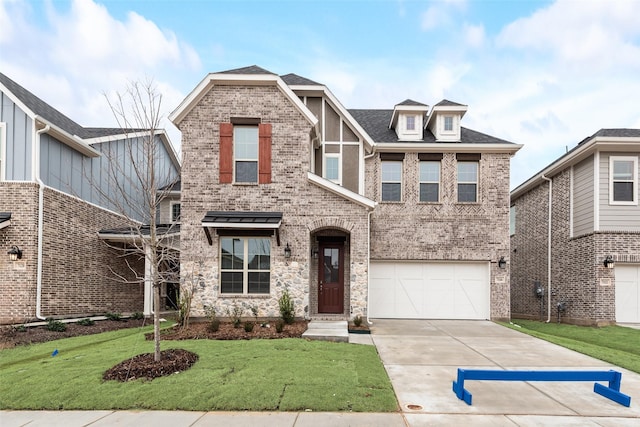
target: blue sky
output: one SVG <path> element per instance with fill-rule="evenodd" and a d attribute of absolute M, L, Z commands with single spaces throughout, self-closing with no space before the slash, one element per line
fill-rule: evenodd
<path fill-rule="evenodd" d="M 640 127 L 640 0 L 568 0 L 546 1 L 468 0 L 224 1 L 186 0 L 126 1 L 94 0 L 54 1 L 0 0 L 0 70 L 84 126 L 110 126 L 115 124 L 104 97 L 124 90 L 127 81 L 153 77 L 162 93 L 167 116 L 207 73 L 256 64 L 278 74 L 296 73 L 326 85 L 346 108 L 391 108 L 408 97 L 432 106 L 444 98 L 469 105 L 463 126 L 526 146 L 512 160 L 512 187 L 518 185 L 599 128 Z M 179 132 L 167 122 L 172 141 L 179 148 Z"/>

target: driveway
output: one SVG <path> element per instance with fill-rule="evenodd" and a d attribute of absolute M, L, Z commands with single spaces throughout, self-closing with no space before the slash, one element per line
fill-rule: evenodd
<path fill-rule="evenodd" d="M 372 337 L 391 380 L 407 423 L 412 426 L 433 425 L 538 426 L 543 425 L 568 426 L 640 426 L 640 375 L 567 349 L 487 321 L 427 320 L 374 320 L 371 327 Z M 622 372 L 621 392 L 631 396 L 631 406 L 627 408 L 593 392 L 593 382 L 527 382 L 465 381 L 465 387 L 473 396 L 473 405 L 469 406 L 452 392 L 452 382 L 456 377 L 458 367 L 474 369 L 535 370 L 602 370 L 615 369 Z"/>

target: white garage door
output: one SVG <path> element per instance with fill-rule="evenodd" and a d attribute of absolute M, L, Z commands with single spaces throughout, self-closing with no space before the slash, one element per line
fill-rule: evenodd
<path fill-rule="evenodd" d="M 615 266 L 615 277 L 616 321 L 622 323 L 640 323 L 640 265 L 622 265 L 618 263 Z"/>
<path fill-rule="evenodd" d="M 370 318 L 458 319 L 490 319 L 490 309 L 489 263 L 427 263 L 405 262 L 370 262 Z"/>

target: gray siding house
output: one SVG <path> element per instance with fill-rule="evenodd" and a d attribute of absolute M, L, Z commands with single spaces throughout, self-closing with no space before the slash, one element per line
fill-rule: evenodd
<path fill-rule="evenodd" d="M 509 251 L 509 159 L 521 146 L 460 126 L 468 106 L 444 100 L 431 107 L 409 99 L 385 110 L 347 110 L 326 86 L 294 74 L 278 75 L 256 66 L 208 74 L 169 117 L 182 132 L 181 271 L 193 272 L 201 280 L 192 301 L 192 316 L 204 316 L 206 307 L 216 307 L 218 314 L 233 306 L 257 307 L 260 316 L 278 316 L 278 299 L 287 289 L 295 301 L 296 316 L 314 319 L 348 319 L 356 315 L 378 318 L 510 319 Z"/>
<path fill-rule="evenodd" d="M 573 149 L 511 192 L 511 276 L 512 316 L 591 325 L 603 325 L 618 322 L 640 322 L 640 212 L 638 183 L 640 148 L 640 129 L 602 129 L 581 142 Z"/>
<path fill-rule="evenodd" d="M 150 311 L 150 287 L 142 283 L 123 283 L 115 278 L 114 273 L 134 281 L 130 266 L 144 277 L 144 261 L 121 253 L 105 244 L 111 236 L 98 236 L 99 231 L 132 226 L 123 215 L 144 223 L 145 218 L 139 211 L 143 191 L 135 182 L 132 164 L 125 151 L 140 144 L 145 136 L 144 130 L 82 127 L 5 75 L 0 73 L 0 290 L 0 323 L 18 323 L 50 317 L 72 317 L 115 312 L 124 313 Z M 156 131 L 158 173 L 166 177 L 165 186 L 179 178 L 180 164 L 164 131 Z M 124 196 L 120 196 L 116 187 L 124 182 Z"/>

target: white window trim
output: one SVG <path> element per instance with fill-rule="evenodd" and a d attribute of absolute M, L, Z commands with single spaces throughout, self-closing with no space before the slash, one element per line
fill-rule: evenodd
<path fill-rule="evenodd" d="M 270 251 L 269 256 L 272 257 L 273 251 L 273 246 L 270 238 L 262 236 L 220 236 L 218 252 L 219 262 L 218 262 L 220 274 L 219 279 L 219 295 L 224 297 L 235 296 L 262 296 L 271 295 L 271 283 L 269 285 L 269 293 L 248 293 L 248 279 L 249 271 L 254 272 L 269 272 L 269 278 L 270 282 L 272 275 L 271 270 L 272 262 L 270 262 L 270 270 L 250 270 L 248 267 L 248 250 L 249 246 L 248 241 L 250 239 L 264 239 L 270 241 Z M 240 239 L 243 243 L 243 266 L 242 270 L 243 276 L 243 293 L 222 293 L 222 272 L 239 272 L 239 269 L 222 269 L 222 239 Z"/>
<path fill-rule="evenodd" d="M 169 213 L 170 221 L 171 223 L 180 224 L 181 222 L 181 214 L 180 217 L 177 221 L 174 220 L 173 215 L 173 207 L 176 205 L 181 205 L 181 201 L 172 201 L 170 202 Z"/>
<path fill-rule="evenodd" d="M 419 163 L 418 179 L 419 183 L 418 188 L 418 199 L 420 203 L 440 203 L 441 196 L 441 192 L 442 184 L 441 185 L 442 177 L 442 162 L 437 160 L 421 160 Z M 428 162 L 435 163 L 439 163 L 439 172 L 438 181 L 422 181 L 420 178 L 420 171 L 422 163 L 430 163 Z M 420 199 L 420 184 L 423 183 L 428 184 L 432 184 L 434 183 L 438 184 L 438 200 L 434 201 L 424 201 Z"/>
<path fill-rule="evenodd" d="M 442 129 L 441 133 L 444 135 L 451 135 L 456 134 L 456 116 L 454 115 L 443 115 L 442 118 Z M 451 130 L 447 130 L 446 127 L 446 119 L 450 117 L 452 122 L 452 126 Z"/>
<path fill-rule="evenodd" d="M 638 156 L 609 156 L 609 205 L 638 205 Z M 633 164 L 633 174 L 632 178 L 633 188 L 633 201 L 614 201 L 614 186 L 613 169 L 615 161 L 631 161 Z"/>
<path fill-rule="evenodd" d="M 233 125 L 233 138 L 232 142 L 233 146 L 233 183 L 244 185 L 251 185 L 258 184 L 259 182 L 260 171 L 259 167 L 260 147 L 260 137 L 259 133 L 258 126 L 248 125 Z M 255 127 L 257 131 L 257 152 L 256 159 L 252 159 L 242 158 L 236 157 L 236 142 L 235 129 L 241 127 L 247 128 L 250 127 Z M 236 164 L 238 161 L 251 162 L 255 161 L 256 165 L 256 181 L 236 181 Z"/>
<path fill-rule="evenodd" d="M 380 199 L 382 203 L 399 203 L 404 201 L 404 190 L 403 192 L 404 184 L 403 180 L 404 174 L 404 161 L 400 160 L 382 160 L 380 168 Z M 382 163 L 400 163 L 400 181 L 384 181 L 382 178 Z M 400 183 L 400 200 L 383 200 L 383 183 Z"/>
<path fill-rule="evenodd" d="M 324 158 L 322 164 L 323 169 L 322 174 L 323 177 L 339 185 L 343 184 L 342 183 L 342 168 L 341 153 L 324 153 Z M 329 158 L 336 158 L 338 161 L 338 179 L 330 179 L 327 177 L 326 170 L 327 162 L 325 161 Z"/>
<path fill-rule="evenodd" d="M 6 178 L 6 164 L 7 160 L 6 153 L 6 123 L 0 121 L 0 181 L 4 181 Z"/>
<path fill-rule="evenodd" d="M 474 163 L 477 165 L 476 172 L 476 181 L 463 181 L 457 180 L 456 189 L 456 197 L 457 203 L 469 204 L 474 203 L 479 203 L 479 185 L 480 165 L 479 161 L 458 161 L 457 163 L 456 178 L 458 178 L 459 172 L 458 167 L 460 163 Z M 475 184 L 476 186 L 475 197 L 475 201 L 460 201 L 458 192 L 459 184 Z"/>

